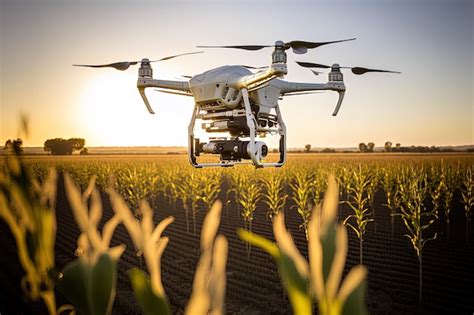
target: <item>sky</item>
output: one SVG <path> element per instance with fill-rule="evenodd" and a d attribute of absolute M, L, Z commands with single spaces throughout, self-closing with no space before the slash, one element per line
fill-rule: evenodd
<path fill-rule="evenodd" d="M 335 92 L 312 95 L 290 96 L 279 102 L 287 130 L 288 146 L 294 148 L 310 144 L 314 147 L 355 147 L 361 142 L 373 142 L 380 147 L 387 141 L 404 145 L 459 145 L 474 144 L 473 77 L 474 69 L 473 0 L 331 1 L 130 1 L 98 0 L 94 1 L 0 0 L 0 101 L 0 141 L 23 136 L 25 146 L 42 146 L 47 138 L 85 137 L 87 146 L 187 146 L 187 129 L 194 105 L 192 98 L 147 91 L 156 115 L 150 115 L 143 104 L 136 88 L 137 67 L 124 71 L 72 67 L 75 63 L 97 64 L 128 60 L 157 59 L 170 55 L 198 50 L 195 45 L 272 44 L 277 40 L 327 41 L 356 37 L 356 41 L 326 46 L 311 50 L 306 55 L 296 55 L 288 51 L 288 74 L 284 80 L 302 82 L 326 83 L 327 73 L 316 77 L 308 69 L 300 68 L 294 60 L 401 71 L 401 75 L 375 73 L 357 76 L 345 71 L 346 96 L 338 116 L 330 116 L 338 98 Z M 256 51 L 209 49 L 205 53 L 153 64 L 154 78 L 183 79 L 180 75 L 194 75 L 226 64 L 269 65 L 272 49 Z M 30 133 L 27 139 L 18 132 L 21 114 L 28 116 Z"/>

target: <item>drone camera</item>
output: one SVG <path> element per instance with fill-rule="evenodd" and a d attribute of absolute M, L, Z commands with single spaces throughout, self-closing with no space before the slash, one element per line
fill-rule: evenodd
<path fill-rule="evenodd" d="M 250 141 L 233 140 L 213 140 L 207 143 L 203 143 L 199 144 L 196 151 L 200 153 L 216 154 L 220 155 L 221 160 L 226 161 L 240 161 L 243 159 L 251 159 Z M 266 157 L 268 153 L 268 148 L 265 143 L 260 141 L 255 141 L 255 147 L 256 155 L 262 158 Z"/>

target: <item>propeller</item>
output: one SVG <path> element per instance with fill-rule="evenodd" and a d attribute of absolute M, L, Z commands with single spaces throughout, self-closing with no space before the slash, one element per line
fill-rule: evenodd
<path fill-rule="evenodd" d="M 73 66 L 86 67 L 98 68 L 111 67 L 121 71 L 127 70 L 130 66 L 135 65 L 141 62 L 142 61 L 123 61 L 121 62 L 117 62 L 108 64 L 98 65 L 73 64 Z M 202 51 L 198 51 L 200 52 L 194 52 L 186 53 L 175 55 L 165 57 L 160 59 L 147 61 L 150 62 L 157 62 L 164 61 L 178 57 L 182 56 L 187 55 L 202 53 L 204 52 Z"/>
<path fill-rule="evenodd" d="M 249 69 L 253 69 L 258 70 L 268 68 L 268 66 L 257 67 L 244 65 L 239 65 L 242 67 Z"/>
<path fill-rule="evenodd" d="M 370 72 L 394 73 L 396 73 L 400 74 L 402 72 L 395 71 L 372 69 L 361 67 L 347 67 L 339 66 L 339 68 L 346 69 L 351 69 L 352 73 L 356 74 L 357 75 L 361 75 Z M 331 69 L 332 67 L 330 66 L 316 63 L 295 61 L 297 64 L 303 67 L 310 68 L 316 68 Z M 315 72 L 315 71 L 311 69 L 311 71 Z"/>
<path fill-rule="evenodd" d="M 218 46 L 195 46 L 201 48 L 223 48 L 240 49 L 252 51 L 256 51 L 268 47 L 282 47 L 286 50 L 292 47 L 293 52 L 297 54 L 302 54 L 306 53 L 308 49 L 311 49 L 330 44 L 343 42 L 355 40 L 355 37 L 350 39 L 346 39 L 333 41 L 321 42 L 295 41 L 286 42 L 278 41 L 273 45 L 240 45 Z"/>
<path fill-rule="evenodd" d="M 314 75 L 319 76 L 317 75 L 323 74 L 323 72 L 312 70 L 314 69 L 310 69 Z"/>

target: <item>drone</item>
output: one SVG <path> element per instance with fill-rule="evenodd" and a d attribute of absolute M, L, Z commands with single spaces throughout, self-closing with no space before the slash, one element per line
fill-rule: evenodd
<path fill-rule="evenodd" d="M 283 166 L 287 158 L 286 149 L 286 127 L 282 117 L 278 101 L 286 96 L 316 93 L 320 91 L 334 91 L 338 93 L 338 99 L 332 115 L 336 116 L 341 106 L 346 90 L 341 69 L 351 69 L 354 74 L 359 75 L 371 72 L 379 72 L 400 73 L 395 71 L 382 70 L 359 67 L 345 67 L 335 64 L 329 66 L 321 64 L 299 61 L 295 62 L 300 66 L 308 68 L 316 75 L 323 73 L 313 69 L 330 69 L 327 83 L 303 83 L 286 81 L 282 79 L 288 72 L 287 65 L 287 50 L 291 49 L 294 54 L 305 54 L 308 50 L 326 45 L 356 40 L 353 38 L 323 42 L 291 41 L 287 42 L 277 41 L 272 45 L 196 46 L 200 48 L 222 48 L 255 51 L 267 48 L 273 48 L 271 63 L 268 67 L 256 67 L 241 65 L 227 65 L 215 68 L 193 76 L 182 76 L 188 80 L 166 80 L 154 79 L 151 63 L 163 61 L 186 55 L 197 54 L 203 51 L 170 56 L 155 60 L 144 58 L 139 61 L 128 61 L 99 65 L 78 64 L 73 66 L 100 68 L 110 67 L 123 71 L 134 65 L 139 65 L 137 87 L 146 107 L 152 115 L 154 112 L 145 93 L 145 88 L 154 88 L 161 92 L 193 97 L 195 105 L 188 128 L 188 160 L 194 168 L 215 167 L 229 167 L 238 164 L 252 164 L 257 168 Z M 261 140 L 268 135 L 279 136 L 278 161 L 274 162 L 264 161 L 269 152 L 268 146 Z M 209 140 L 203 141 L 195 136 L 196 123 L 198 119 Z M 201 155 L 218 155 L 219 160 L 215 162 L 201 161 Z"/>

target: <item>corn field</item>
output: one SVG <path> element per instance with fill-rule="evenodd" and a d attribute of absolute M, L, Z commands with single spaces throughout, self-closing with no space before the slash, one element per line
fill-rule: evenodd
<path fill-rule="evenodd" d="M 410 312 L 419 309 L 427 312 L 474 311 L 474 303 L 468 294 L 474 286 L 472 267 L 474 263 L 472 225 L 474 210 L 474 185 L 473 174 L 474 156 L 466 154 L 424 155 L 311 155 L 293 155 L 282 169 L 255 169 L 248 167 L 195 170 L 182 156 L 136 157 L 99 156 L 93 159 L 85 157 L 56 158 L 46 157 L 23 157 L 25 167 L 40 186 L 48 182 L 49 168 L 54 167 L 58 174 L 68 174 L 66 178 L 58 177 L 58 199 L 55 206 L 58 219 L 56 253 L 59 264 L 76 255 L 76 238 L 87 231 L 74 225 L 65 190 L 74 187 L 89 194 L 75 198 L 87 208 L 97 204 L 101 195 L 104 219 L 90 218 L 98 227 L 120 216 L 125 228 L 117 226 L 111 245 L 127 244 L 126 249 L 121 247 L 121 259 L 117 269 L 117 291 L 113 306 L 114 312 L 141 313 L 140 308 L 129 301 L 127 269 L 138 267 L 150 271 L 153 291 L 169 301 L 163 308 L 174 313 L 181 313 L 193 306 L 198 296 L 194 295 L 199 278 L 193 277 L 197 265 L 212 269 L 214 245 L 227 253 L 227 272 L 220 276 L 226 278 L 225 308 L 227 312 L 295 312 L 290 279 L 282 286 L 279 279 L 284 279 L 286 253 L 302 277 L 303 288 L 312 281 L 310 273 L 300 272 L 301 262 L 314 260 L 306 247 L 315 228 L 325 229 L 319 210 L 325 201 L 324 193 L 328 188 L 327 179 L 332 173 L 338 188 L 338 203 L 334 214 L 336 223 L 347 227 L 347 259 L 341 270 L 345 275 L 352 266 L 363 265 L 368 269 L 368 293 L 365 302 L 370 313 Z M 223 201 L 218 232 L 226 237 L 226 242 L 214 233 L 215 243 L 204 245 L 199 237 L 206 217 L 217 200 Z M 157 232 L 158 253 L 147 250 L 146 240 L 139 241 L 138 230 L 152 238 L 154 225 L 170 216 L 176 218 Z M 301 254 L 288 249 L 288 241 L 283 241 L 274 233 L 285 223 L 293 245 Z M 120 198 L 130 211 L 130 217 L 111 211 Z M 460 269 L 449 271 L 458 284 L 444 277 L 436 280 L 436 275 L 450 268 L 455 263 Z M 134 268 L 131 286 L 136 290 L 144 272 Z M 158 281 L 153 261 L 154 254 L 162 257 Z M 264 239 L 277 242 L 279 255 Z M 150 223 L 140 228 L 134 225 L 137 221 Z M 337 305 L 337 300 L 327 300 L 324 305 Z M 97 190 L 92 194 L 91 177 Z M 81 243 L 83 248 L 91 248 L 92 244 Z M 217 294 L 216 288 L 206 288 L 213 294 Z M 1 234 L 5 234 L 6 226 L 1 224 Z M 5 259 L 0 266 L 5 268 L 9 263 Z M 0 244 L 9 238 L 3 235 Z"/>

